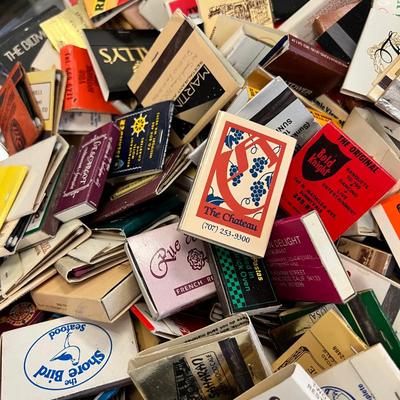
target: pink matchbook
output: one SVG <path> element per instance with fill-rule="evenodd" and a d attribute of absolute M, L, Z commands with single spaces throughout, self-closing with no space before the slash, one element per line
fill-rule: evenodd
<path fill-rule="evenodd" d="M 147 305 L 153 317 L 158 320 L 166 317 L 200 302 L 216 293 L 213 277 L 208 262 L 204 245 L 202 241 L 177 231 L 177 224 L 172 224 L 128 238 L 127 253 L 131 261 L 132 266 Z"/>

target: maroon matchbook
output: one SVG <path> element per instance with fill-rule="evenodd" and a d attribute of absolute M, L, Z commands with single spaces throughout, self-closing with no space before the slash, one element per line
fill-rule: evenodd
<path fill-rule="evenodd" d="M 119 130 L 113 123 L 109 123 L 97 129 L 86 136 L 81 143 L 78 154 L 76 158 L 74 166 L 61 195 L 55 213 L 55 217 L 64 222 L 90 214 L 96 211 L 100 201 L 117 144 L 119 136 Z"/>
<path fill-rule="evenodd" d="M 346 63 L 324 51 L 317 48 L 291 35 L 286 35 L 276 44 L 260 63 L 261 67 L 270 73 L 276 76 L 280 76 L 294 89 L 303 95 L 309 98 L 314 98 L 340 87 L 347 73 L 348 67 Z M 292 67 L 296 64 L 296 68 Z"/>

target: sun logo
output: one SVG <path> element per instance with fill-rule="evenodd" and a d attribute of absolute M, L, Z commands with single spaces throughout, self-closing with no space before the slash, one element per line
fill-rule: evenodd
<path fill-rule="evenodd" d="M 135 118 L 134 117 L 134 121 L 131 127 L 132 129 L 132 133 L 137 135 L 138 137 L 141 132 L 145 132 L 145 128 L 148 123 L 148 121 L 146 121 L 146 116 L 142 116 L 142 114 L 140 114 L 139 117 Z"/>

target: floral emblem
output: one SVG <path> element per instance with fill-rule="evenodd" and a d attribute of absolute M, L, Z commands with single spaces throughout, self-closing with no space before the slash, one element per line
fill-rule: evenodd
<path fill-rule="evenodd" d="M 199 250 L 196 248 L 192 249 L 188 252 L 187 260 L 189 264 L 193 270 L 201 270 L 205 265 L 206 261 L 206 257 L 203 251 Z"/>

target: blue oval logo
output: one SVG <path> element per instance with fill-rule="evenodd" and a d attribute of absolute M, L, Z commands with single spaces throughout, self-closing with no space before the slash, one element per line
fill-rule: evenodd
<path fill-rule="evenodd" d="M 45 333 L 36 340 L 29 349 L 24 359 L 24 371 L 27 378 L 33 385 L 48 390 L 64 390 L 81 385 L 96 376 L 107 364 L 112 352 L 112 341 L 110 336 L 102 327 L 86 322 L 76 322 L 63 324 L 52 329 Z"/>
<path fill-rule="evenodd" d="M 322 391 L 323 390 L 330 400 L 356 400 L 353 396 L 346 391 L 340 388 L 332 386 L 321 386 Z"/>

